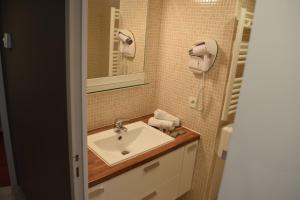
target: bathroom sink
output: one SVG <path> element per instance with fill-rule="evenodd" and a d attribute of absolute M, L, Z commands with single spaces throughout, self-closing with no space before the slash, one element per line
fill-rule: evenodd
<path fill-rule="evenodd" d="M 154 128 L 150 126 L 145 123 L 140 121 L 126 125 L 127 131 L 120 134 L 115 133 L 113 129 L 101 132 L 88 136 L 88 145 L 89 149 L 102 159 L 104 162 L 110 166 L 112 166 L 144 153 L 151 150 L 168 143 L 175 139 Z"/>

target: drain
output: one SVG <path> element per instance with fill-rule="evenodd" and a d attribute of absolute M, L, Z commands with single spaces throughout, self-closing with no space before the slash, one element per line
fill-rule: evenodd
<path fill-rule="evenodd" d="M 125 150 L 121 152 L 123 154 L 121 155 L 126 155 L 130 153 L 131 152 Z"/>

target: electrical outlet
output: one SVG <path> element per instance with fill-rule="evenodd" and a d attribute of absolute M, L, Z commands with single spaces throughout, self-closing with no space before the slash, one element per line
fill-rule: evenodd
<path fill-rule="evenodd" d="M 189 106 L 192 108 L 196 108 L 197 106 L 197 99 L 194 97 L 189 97 Z"/>

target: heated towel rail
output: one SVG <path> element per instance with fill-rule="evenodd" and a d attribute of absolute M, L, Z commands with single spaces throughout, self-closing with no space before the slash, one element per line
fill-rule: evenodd
<path fill-rule="evenodd" d="M 111 7 L 110 27 L 110 35 L 109 58 L 109 76 L 115 76 L 119 75 L 120 67 L 120 54 L 118 49 L 115 49 L 116 43 L 119 42 L 118 35 L 119 30 L 116 26 L 116 22 L 120 20 L 120 9 L 114 8 L 116 7 Z"/>
<path fill-rule="evenodd" d="M 241 11 L 240 16 L 238 20 L 237 31 L 236 36 L 233 47 L 232 59 L 230 69 L 228 81 L 226 89 L 226 93 L 223 110 L 222 117 L 222 121 L 226 121 L 230 115 L 235 114 L 237 110 L 238 102 L 239 99 L 241 86 L 243 81 L 243 77 L 239 76 L 237 72 L 240 67 L 244 67 L 246 60 L 248 52 L 249 41 L 244 41 L 243 36 L 247 29 L 251 29 L 252 27 L 254 14 L 250 12 L 249 13 L 244 7 Z"/>

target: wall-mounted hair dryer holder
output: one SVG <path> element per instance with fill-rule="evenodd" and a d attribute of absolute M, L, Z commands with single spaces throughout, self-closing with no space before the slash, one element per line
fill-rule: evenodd
<path fill-rule="evenodd" d="M 200 83 L 200 86 L 199 91 L 197 97 L 189 97 L 189 102 L 191 107 L 197 110 L 202 111 L 203 111 L 204 107 L 204 98 L 205 76 L 205 72 L 207 72 L 214 64 L 217 57 L 218 51 L 218 46 L 216 41 L 212 39 L 208 40 L 197 42 L 193 45 L 191 49 L 189 49 L 189 69 L 195 74 L 202 74 L 202 79 Z"/>
<path fill-rule="evenodd" d="M 203 41 L 200 41 L 195 43 L 189 51 L 190 58 L 190 62 L 189 67 L 191 71 L 197 74 L 200 74 L 207 71 L 214 65 L 218 52 L 218 46 L 216 41 L 211 39 Z"/>
<path fill-rule="evenodd" d="M 136 53 L 136 42 L 134 36 L 134 35 L 131 31 L 124 29 L 120 29 L 118 33 L 118 37 L 120 41 L 119 49 L 121 54 L 125 57 L 128 58 L 134 58 Z"/>

